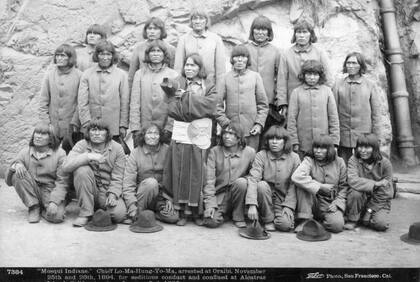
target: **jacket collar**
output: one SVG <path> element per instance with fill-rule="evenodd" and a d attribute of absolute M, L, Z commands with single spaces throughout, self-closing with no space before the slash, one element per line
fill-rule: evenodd
<path fill-rule="evenodd" d="M 69 74 L 74 68 L 75 67 L 71 67 L 67 69 L 64 71 L 60 70 L 58 67 L 59 66 L 56 66 L 56 70 L 58 75 L 62 75 Z"/>
<path fill-rule="evenodd" d="M 47 157 L 51 155 L 52 155 L 53 152 L 51 148 L 49 148 L 46 152 L 39 154 L 38 155 L 34 148 L 34 147 L 31 146 L 29 150 L 30 156 L 32 156 L 37 159 L 39 160 Z M 41 155 L 41 156 L 39 159 L 38 157 Z"/>
<path fill-rule="evenodd" d="M 229 152 L 225 151 L 224 147 L 222 145 L 222 150 L 225 158 L 231 157 L 235 157 L 240 158 L 242 154 L 243 151 L 242 148 L 238 148 L 238 150 L 234 153 Z"/>
<path fill-rule="evenodd" d="M 106 73 L 104 72 L 110 73 L 114 70 L 115 66 L 114 64 L 110 67 L 106 69 L 104 69 L 100 68 L 98 64 L 96 64 L 95 67 L 96 72 L 101 72 Z"/>
<path fill-rule="evenodd" d="M 155 67 L 151 64 L 147 64 L 149 70 L 155 73 L 157 73 L 161 71 L 166 68 L 166 64 L 163 64 L 159 67 Z"/>
<path fill-rule="evenodd" d="M 208 30 L 205 30 L 202 34 L 198 34 L 193 31 L 191 33 L 193 37 L 198 38 L 206 38 L 210 35 L 209 34 Z"/>
<path fill-rule="evenodd" d="M 319 84 L 313 85 L 315 86 L 310 86 L 306 84 L 303 84 L 303 88 L 306 90 L 311 89 L 319 89 Z"/>
<path fill-rule="evenodd" d="M 248 42 L 251 42 L 249 43 L 257 47 L 263 47 L 268 45 L 269 43 L 269 41 L 265 41 L 264 43 L 260 44 L 257 43 L 253 41 L 249 40 Z"/>
<path fill-rule="evenodd" d="M 112 140 L 108 142 L 105 146 L 102 152 L 108 151 L 112 151 L 112 143 L 113 141 Z M 91 142 L 87 142 L 87 150 L 91 152 L 96 150 L 93 149 Z"/>
<path fill-rule="evenodd" d="M 293 51 L 296 53 L 309 53 L 312 49 L 312 44 L 310 44 L 304 48 L 301 48 L 296 44 L 292 46 Z"/>
<path fill-rule="evenodd" d="M 235 77 L 237 77 L 242 76 L 248 73 L 249 71 L 247 67 L 243 72 L 240 73 L 234 70 L 232 70 L 234 78 Z"/>
<path fill-rule="evenodd" d="M 270 160 L 284 160 L 286 159 L 288 154 L 284 153 L 281 156 L 277 157 L 273 155 L 271 151 L 267 150 L 267 154 Z"/>
<path fill-rule="evenodd" d="M 156 150 L 153 150 L 155 151 L 149 149 L 145 146 L 142 146 L 141 149 L 145 155 L 147 155 L 159 152 L 160 150 L 161 145 L 159 144 Z"/>
<path fill-rule="evenodd" d="M 346 82 L 350 84 L 352 83 L 361 84 L 362 82 L 362 76 L 361 76 L 358 78 L 354 80 L 349 78 L 349 77 L 348 75 L 345 79 Z"/>

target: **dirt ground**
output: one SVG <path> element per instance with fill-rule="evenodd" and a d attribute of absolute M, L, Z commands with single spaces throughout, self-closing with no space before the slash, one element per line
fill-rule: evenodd
<path fill-rule="evenodd" d="M 238 231 L 231 222 L 226 223 L 219 229 L 210 229 L 196 226 L 190 222 L 184 227 L 163 224 L 164 230 L 158 233 L 144 234 L 130 232 L 127 225 L 119 225 L 116 230 L 109 232 L 90 232 L 82 228 L 73 228 L 71 224 L 76 215 L 77 208 L 74 202 L 67 207 L 67 217 L 64 223 L 56 225 L 50 224 L 43 220 L 37 224 L 27 224 L 27 210 L 18 197 L 13 188 L 5 185 L 4 181 L 0 179 L 0 267 L 7 267 L 112 267 L 130 266 L 135 267 L 292 267 L 321 267 L 380 268 L 409 267 L 420 268 L 420 245 L 411 245 L 400 241 L 400 235 L 407 233 L 410 224 L 420 220 L 420 201 L 406 198 L 396 198 L 392 204 L 392 223 L 388 232 L 380 233 L 363 228 L 332 235 L 330 240 L 322 242 L 307 242 L 297 239 L 295 233 L 286 233 L 274 232 L 269 240 L 259 241 L 248 240 L 239 236 Z"/>

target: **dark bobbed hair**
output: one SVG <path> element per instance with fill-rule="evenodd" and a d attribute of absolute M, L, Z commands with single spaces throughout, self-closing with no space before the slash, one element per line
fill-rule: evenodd
<path fill-rule="evenodd" d="M 253 21 L 250 28 L 249 40 L 254 41 L 255 41 L 254 35 L 253 34 L 253 30 L 256 29 L 266 29 L 268 32 L 268 41 L 270 42 L 272 41 L 274 36 L 272 26 L 271 20 L 265 16 L 261 15 L 259 16 L 257 16 Z"/>
<path fill-rule="evenodd" d="M 346 65 L 347 61 L 350 57 L 356 57 L 357 61 L 359 64 L 360 65 L 359 74 L 362 75 L 366 73 L 367 67 L 366 61 L 364 57 L 361 53 L 357 52 L 350 52 L 346 57 L 343 64 L 343 73 L 348 73 Z"/>
<path fill-rule="evenodd" d="M 233 66 L 233 58 L 237 56 L 244 56 L 248 58 L 246 66 L 247 68 L 251 66 L 251 62 L 250 53 L 246 46 L 242 44 L 234 47 L 232 50 L 230 58 L 230 62 Z"/>
<path fill-rule="evenodd" d="M 153 18 L 148 19 L 145 24 L 143 30 L 143 37 L 144 39 L 148 39 L 146 29 L 152 24 L 159 28 L 161 32 L 160 37 L 161 40 L 167 37 L 167 34 L 164 22 L 159 18 L 155 17 L 151 17 Z"/>
<path fill-rule="evenodd" d="M 324 67 L 319 61 L 315 60 L 308 60 L 303 63 L 301 71 L 299 75 L 298 74 L 298 79 L 303 83 L 305 83 L 305 74 L 308 73 L 318 73 L 320 77 L 319 78 L 318 84 L 323 84 L 326 82 L 326 78 L 325 74 Z"/>
<path fill-rule="evenodd" d="M 162 40 L 154 40 L 149 43 L 148 43 L 146 48 L 145 50 L 145 54 L 144 63 L 151 63 L 150 57 L 149 55 L 152 49 L 152 48 L 157 47 L 164 53 L 164 57 L 162 63 L 169 65 L 170 61 L 170 55 L 168 49 L 165 44 Z"/>
<path fill-rule="evenodd" d="M 269 151 L 270 151 L 269 142 L 270 139 L 274 139 L 275 138 L 284 140 L 284 145 L 283 152 L 287 154 L 291 152 L 292 148 L 292 146 L 289 133 L 287 131 L 284 127 L 277 125 L 273 125 L 267 130 L 263 136 L 263 140 L 262 149 Z"/>
<path fill-rule="evenodd" d="M 32 134 L 31 138 L 29 142 L 29 146 L 34 147 L 35 147 L 34 141 L 34 137 L 35 133 L 47 133 L 49 136 L 49 141 L 48 146 L 54 151 L 55 151 L 59 148 L 60 144 L 60 140 L 56 133 L 54 127 L 51 125 L 46 123 L 42 123 L 38 125 L 37 125 L 34 130 Z"/>
<path fill-rule="evenodd" d="M 207 74 L 202 57 L 197 53 L 191 53 L 191 54 L 185 57 L 183 66 L 181 74 L 184 78 L 186 77 L 184 68 L 187 60 L 190 58 L 194 61 L 193 62 L 199 66 L 199 71 L 197 76 L 201 79 L 205 79 L 207 78 Z"/>
<path fill-rule="evenodd" d="M 373 148 L 371 159 L 371 160 L 375 162 L 381 160 L 382 160 L 383 157 L 380 151 L 380 146 L 379 141 L 376 135 L 372 133 L 367 133 L 359 136 L 356 143 L 355 154 L 356 157 L 360 159 L 360 155 L 358 151 L 358 147 L 364 146 Z"/>
<path fill-rule="evenodd" d="M 314 152 L 314 148 L 323 148 L 327 149 L 326 160 L 324 160 L 328 163 L 329 163 L 335 160 L 337 156 L 333 141 L 333 140 L 329 135 L 325 134 L 322 134 L 315 137 L 312 143 L 312 147 L 311 150 L 306 153 L 306 156 L 308 156 L 315 160 Z"/>
<path fill-rule="evenodd" d="M 91 33 L 93 33 L 101 35 L 101 39 L 103 39 L 103 40 L 107 38 L 107 35 L 105 29 L 102 25 L 96 24 L 90 25 L 86 32 L 85 39 L 85 43 L 88 44 L 87 39 L 87 35 Z"/>
<path fill-rule="evenodd" d="M 243 131 L 238 126 L 234 124 L 231 124 L 223 128 L 222 129 L 218 144 L 218 145 L 223 146 L 224 146 L 223 138 L 223 134 L 229 130 L 233 130 L 239 140 L 238 144 L 241 149 L 245 148 L 247 144 L 246 145 L 246 140 L 244 136 Z"/>
<path fill-rule="evenodd" d="M 133 141 L 134 147 L 141 147 L 145 145 L 145 135 L 148 129 L 155 127 L 158 129 L 159 135 L 159 144 L 163 144 L 164 143 L 162 138 L 163 134 L 163 132 L 162 128 L 158 125 L 154 123 L 150 123 L 149 125 L 143 126 L 139 132 L 135 132 L 137 133 L 133 136 Z"/>
<path fill-rule="evenodd" d="M 56 59 L 56 55 L 60 53 L 63 53 L 67 55 L 68 57 L 68 62 L 67 66 L 71 68 L 72 67 L 76 65 L 77 60 L 77 56 L 75 50 L 71 45 L 67 44 L 60 44 L 55 51 L 53 61 L 55 65 L 57 63 Z"/>
<path fill-rule="evenodd" d="M 107 134 L 105 142 L 107 143 L 111 141 L 112 139 L 111 133 L 110 132 L 109 125 L 102 120 L 100 119 L 95 120 L 91 121 L 87 127 L 85 134 L 85 140 L 89 142 L 90 142 L 90 137 L 89 133 L 91 129 L 97 128 L 101 130 L 106 130 L 107 132 Z"/>
<path fill-rule="evenodd" d="M 296 41 L 296 31 L 299 30 L 305 29 L 309 31 L 310 33 L 310 43 L 314 43 L 317 42 L 317 37 L 314 30 L 314 26 L 312 22 L 308 19 L 300 19 L 302 20 L 298 20 L 294 25 L 294 30 L 293 35 L 291 41 L 291 43 L 295 43 Z"/>
<path fill-rule="evenodd" d="M 193 8 L 190 13 L 190 18 L 189 16 L 190 21 L 190 25 L 189 25 L 192 29 L 192 18 L 198 16 L 198 17 L 202 17 L 206 18 L 206 25 L 205 29 L 207 30 L 210 26 L 211 24 L 211 20 L 209 15 L 208 12 L 203 9 L 199 8 Z"/>
<path fill-rule="evenodd" d="M 94 62 L 98 62 L 98 57 L 99 53 L 106 51 L 111 52 L 112 54 L 112 64 L 116 64 L 118 61 L 118 55 L 114 46 L 112 43 L 106 40 L 100 40 L 95 47 L 95 50 L 92 58 Z"/>

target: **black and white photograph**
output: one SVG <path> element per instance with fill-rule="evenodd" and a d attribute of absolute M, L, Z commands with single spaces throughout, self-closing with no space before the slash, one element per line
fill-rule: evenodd
<path fill-rule="evenodd" d="M 420 281 L 420 0 L 35 0 L 0 0 L 0 281 L 300 281 Z"/>

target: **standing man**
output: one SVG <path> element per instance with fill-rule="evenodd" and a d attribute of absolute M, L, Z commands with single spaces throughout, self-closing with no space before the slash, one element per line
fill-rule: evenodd
<path fill-rule="evenodd" d="M 127 75 L 124 71 L 116 67 L 118 59 L 115 47 L 108 41 L 100 41 L 95 48 L 95 52 L 93 56 L 94 61 L 99 63 L 84 72 L 81 79 L 78 96 L 78 105 L 80 120 L 83 129 L 85 130 L 91 120 L 98 119 L 102 119 L 109 127 L 111 138 L 118 140 L 120 135 L 124 139 L 128 127 L 129 103 L 129 92 Z"/>
<path fill-rule="evenodd" d="M 125 156 L 124 151 L 121 145 L 111 139 L 110 129 L 102 120 L 97 120 L 90 123 L 87 127 L 87 131 L 84 140 L 79 141 L 73 148 L 63 166 L 64 171 L 73 173 L 74 179 L 74 185 L 80 208 L 79 215 L 72 226 L 80 227 L 85 225 L 96 209 L 107 209 L 110 213 L 112 220 L 116 223 L 122 222 L 125 218 L 126 214 L 126 207 L 121 197 L 125 162 Z"/>
<path fill-rule="evenodd" d="M 214 84 L 218 85 L 226 71 L 225 52 L 223 42 L 220 36 L 208 30 L 210 26 L 210 18 L 207 12 L 199 9 L 193 9 L 190 14 L 190 25 L 192 31 L 179 38 L 175 56 L 175 62 L 174 69 L 180 73 L 181 73 L 185 63 L 186 58 L 193 53 L 198 53 L 202 58 L 204 63 L 204 67 L 207 73 L 207 79 Z"/>

